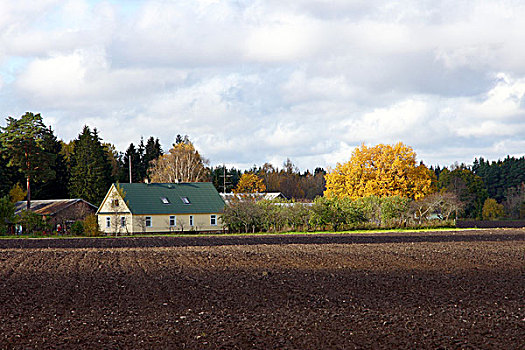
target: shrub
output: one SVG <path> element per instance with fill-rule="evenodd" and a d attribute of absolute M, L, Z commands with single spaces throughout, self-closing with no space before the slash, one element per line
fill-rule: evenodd
<path fill-rule="evenodd" d="M 8 196 L 0 198 L 0 234 L 5 235 L 7 232 L 9 222 L 10 223 L 14 223 L 16 220 L 15 211 L 15 207 Z"/>
<path fill-rule="evenodd" d="M 20 223 L 22 227 L 24 232 L 28 234 L 34 234 L 43 233 L 50 230 L 50 226 L 46 222 L 43 216 L 37 214 L 29 210 L 23 210 L 20 215 L 19 223 Z"/>
<path fill-rule="evenodd" d="M 495 199 L 489 198 L 485 200 L 482 211 L 482 216 L 484 220 L 495 220 L 504 216 L 504 209 L 503 205 L 498 203 Z"/>
<path fill-rule="evenodd" d="M 84 235 L 89 236 L 98 236 L 102 234 L 98 225 L 97 215 L 91 214 L 93 215 L 89 215 L 84 219 L 83 224 L 83 231 Z"/>
<path fill-rule="evenodd" d="M 83 222 L 79 220 L 74 222 L 71 227 L 71 233 L 76 236 L 80 236 L 84 234 L 84 227 Z"/>
<path fill-rule="evenodd" d="M 310 222 L 313 226 L 324 229 L 328 226 L 335 231 L 353 226 L 366 221 L 365 215 L 359 206 L 355 202 L 348 198 L 335 198 L 317 197 L 312 205 L 311 210 Z"/>

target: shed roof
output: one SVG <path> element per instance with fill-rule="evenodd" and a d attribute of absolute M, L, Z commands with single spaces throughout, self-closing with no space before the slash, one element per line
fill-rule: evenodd
<path fill-rule="evenodd" d="M 224 201 L 228 203 L 235 199 L 250 198 L 256 201 L 264 200 L 287 199 L 281 192 L 263 192 L 261 193 L 222 193 L 220 194 Z"/>
<path fill-rule="evenodd" d="M 211 182 L 200 182 L 198 183 L 153 183 L 149 184 L 143 183 L 130 183 L 119 184 L 120 188 L 125 192 L 125 200 L 130 210 L 134 214 L 188 214 L 211 213 L 217 213 L 222 211 L 224 207 L 224 202 Z"/>
<path fill-rule="evenodd" d="M 82 199 L 53 199 L 51 200 L 31 200 L 31 206 L 30 210 L 36 214 L 52 216 L 61 211 L 76 203 L 81 202 L 85 202 L 95 210 L 98 208 L 90 203 Z M 20 201 L 15 203 L 15 214 L 19 214 L 23 210 L 27 209 L 27 201 Z"/>

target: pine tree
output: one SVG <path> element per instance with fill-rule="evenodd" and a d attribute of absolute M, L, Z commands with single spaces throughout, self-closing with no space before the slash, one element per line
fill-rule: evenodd
<path fill-rule="evenodd" d="M 71 175 L 69 183 L 70 194 L 72 197 L 81 198 L 96 205 L 100 204 L 104 197 L 112 182 L 111 172 L 112 172 L 111 166 L 107 158 L 107 154 L 101 142 L 96 128 L 92 133 L 88 126 L 84 126 L 83 131 L 74 142 L 74 149 L 71 155 Z"/>
<path fill-rule="evenodd" d="M 0 129 L 4 132 L 0 136 L 0 140 L 3 156 L 7 156 L 9 159 L 7 166 L 12 167 L 16 167 L 25 176 L 27 187 L 27 208 L 29 209 L 31 205 L 31 183 L 42 181 L 47 181 L 55 178 L 55 172 L 53 168 L 55 164 L 56 156 L 44 148 L 45 141 L 48 136 L 48 132 L 40 115 L 28 112 L 19 119 L 7 117 L 7 126 Z"/>

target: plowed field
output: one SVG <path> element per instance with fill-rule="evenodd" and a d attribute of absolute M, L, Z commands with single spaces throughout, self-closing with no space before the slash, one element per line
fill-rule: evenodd
<path fill-rule="evenodd" d="M 421 349 L 428 348 L 525 349 L 525 230 L 505 230 L 401 234 L 229 237 L 188 237 L 60 240 L 0 240 L 0 348 L 151 349 L 168 348 L 277 349 L 376 348 Z"/>

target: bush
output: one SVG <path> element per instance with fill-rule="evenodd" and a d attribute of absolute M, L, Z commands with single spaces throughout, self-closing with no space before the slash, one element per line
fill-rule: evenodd
<path fill-rule="evenodd" d="M 354 226 L 359 223 L 365 222 L 366 218 L 361 209 L 355 202 L 348 198 L 335 198 L 317 197 L 311 209 L 310 223 L 317 228 L 325 229 L 330 226 L 332 230 L 336 231 Z"/>
<path fill-rule="evenodd" d="M 225 207 L 222 217 L 222 222 L 228 227 L 230 231 L 237 232 L 254 232 L 260 230 L 264 221 L 262 208 L 252 199 L 246 198 L 234 201 Z"/>
<path fill-rule="evenodd" d="M 102 233 L 99 228 L 98 223 L 97 216 L 93 214 L 89 215 L 84 219 L 83 224 L 83 231 L 84 235 L 92 237 L 101 235 Z"/>
<path fill-rule="evenodd" d="M 44 219 L 43 216 L 37 214 L 29 210 L 23 210 L 20 215 L 19 223 L 21 224 L 24 233 L 29 234 L 37 234 L 42 233 L 49 232 L 51 228 Z"/>
<path fill-rule="evenodd" d="M 482 216 L 484 220 L 495 220 L 504 216 L 504 209 L 503 205 L 498 203 L 495 199 L 489 198 L 485 200 L 482 210 Z"/>
<path fill-rule="evenodd" d="M 0 198 L 0 234 L 4 235 L 7 234 L 8 226 L 9 223 L 15 223 L 16 221 L 15 210 L 15 206 L 10 200 L 8 196 Z"/>
<path fill-rule="evenodd" d="M 83 222 L 79 220 L 74 222 L 71 227 L 71 233 L 76 236 L 80 236 L 84 234 L 84 229 Z"/>

